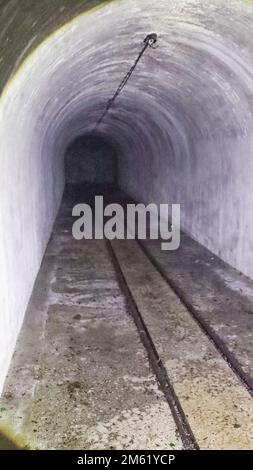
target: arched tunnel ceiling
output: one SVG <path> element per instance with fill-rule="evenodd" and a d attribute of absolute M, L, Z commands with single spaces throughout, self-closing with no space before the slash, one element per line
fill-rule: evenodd
<path fill-rule="evenodd" d="M 3 353 L 0 358 L 0 392 L 36 277 L 49 239 L 64 189 L 64 153 L 67 146 L 78 135 L 92 131 L 95 123 L 139 52 L 147 33 L 156 32 L 159 36 L 159 47 L 155 50 L 148 49 L 116 103 L 98 130 L 118 151 L 118 173 L 120 186 L 138 201 L 180 203 L 183 229 L 217 255 L 253 279 L 253 195 L 252 186 L 253 164 L 253 34 L 253 2 L 244 0 L 117 0 L 113 1 L 33 0 L 0 0 L 0 161 L 0 341 Z"/>
<path fill-rule="evenodd" d="M 229 196 L 233 190 L 236 195 L 237 212 L 241 211 L 241 198 L 249 206 L 252 201 L 248 191 L 246 195 L 240 181 L 247 180 L 252 163 L 247 161 L 247 170 L 243 162 L 252 139 L 253 67 L 252 49 L 253 43 L 252 34 L 253 10 L 251 2 L 232 0 L 176 0 L 127 0 L 107 2 L 77 2 L 74 12 L 68 1 L 39 3 L 28 1 L 2 2 L 7 21 L 3 33 L 7 50 L 12 51 L 8 60 L 5 53 L 1 62 L 11 64 L 13 71 L 49 31 L 53 32 L 27 59 L 8 83 L 1 98 L 1 126 L 2 158 L 8 162 L 13 154 L 32 154 L 44 163 L 50 161 L 53 178 L 66 147 L 79 134 L 92 131 L 94 125 L 123 76 L 138 54 L 146 34 L 153 31 L 159 34 L 159 47 L 155 50 L 148 49 L 114 107 L 100 127 L 100 131 L 117 147 L 120 157 L 120 182 L 125 189 L 139 200 L 182 203 L 182 226 L 207 246 L 235 266 L 242 268 L 245 262 L 245 248 L 241 254 L 240 239 L 247 223 L 243 215 L 236 235 L 223 235 L 224 227 L 234 224 L 234 214 Z M 206 226 L 212 218 L 220 219 L 209 230 Z M 87 11 L 63 25 L 72 16 L 83 11 Z M 24 39 L 14 44 L 27 28 Z M 18 20 L 21 25 L 14 34 L 15 24 Z M 224 248 L 230 236 L 229 249 Z M 210 201 L 205 203 L 205 190 Z M 239 249 L 232 254 L 232 245 Z M 229 185 L 222 184 L 228 176 Z M 2 84 L 7 78 L 3 75 Z"/>
<path fill-rule="evenodd" d="M 125 112 L 127 122 L 131 122 L 130 115 L 140 112 L 140 120 L 148 124 L 146 113 L 150 115 L 150 105 L 154 105 L 153 114 L 160 113 L 171 127 L 183 127 L 192 138 L 226 132 L 231 135 L 235 132 L 246 133 L 251 116 L 252 92 L 251 50 L 252 42 L 251 35 L 253 12 L 245 2 L 226 0 L 207 1 L 185 0 L 177 1 L 118 0 L 110 2 L 86 1 L 76 3 L 75 11 L 87 10 L 91 13 L 76 18 L 49 38 L 26 62 L 26 72 L 33 80 L 33 90 L 47 96 L 41 103 L 52 120 L 75 119 L 80 115 L 84 127 L 91 127 L 125 72 L 132 63 L 147 32 L 155 30 L 159 35 L 159 50 L 147 52 L 106 124 L 107 129 L 119 125 Z M 70 15 L 70 2 L 42 2 L 39 10 L 38 2 L 21 1 L 0 35 L 8 32 L 2 52 L 19 50 L 19 42 L 13 44 L 8 31 L 14 32 L 17 13 L 24 15 L 23 29 L 28 22 L 35 33 L 24 49 L 15 60 L 16 65 L 43 34 L 62 22 L 64 17 L 56 19 L 56 13 L 63 14 L 66 21 Z M 8 13 L 8 7 L 14 9 L 17 2 L 6 2 L 4 13 Z M 100 8 L 90 8 L 100 3 Z M 11 48 L 6 47 L 11 42 Z"/>

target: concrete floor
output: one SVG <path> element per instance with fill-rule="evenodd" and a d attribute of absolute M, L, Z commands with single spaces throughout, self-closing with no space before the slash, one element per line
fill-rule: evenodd
<path fill-rule="evenodd" d="M 0 439 L 0 447 L 7 448 L 14 443 L 18 446 L 36 449 L 178 449 L 186 448 L 216 449 L 253 449 L 253 404 L 250 392 L 250 381 L 253 359 L 249 333 L 253 322 L 252 310 L 253 283 L 227 266 L 185 235 L 179 252 L 161 253 L 156 242 L 145 242 L 145 249 L 152 258 L 152 263 L 137 241 L 113 241 L 110 249 L 104 240 L 75 241 L 71 235 L 73 203 L 80 202 L 80 192 L 76 191 L 73 198 L 67 191 L 37 279 L 0 402 L 0 430 L 6 440 Z M 115 201 L 126 201 L 125 195 L 115 191 L 111 197 Z M 92 200 L 93 190 L 85 194 L 85 202 Z M 183 295 L 183 302 L 175 292 L 175 285 Z M 204 332 L 199 320 L 210 329 Z M 124 280 L 127 284 L 127 291 L 122 288 Z M 196 322 L 195 313 L 199 315 Z"/>

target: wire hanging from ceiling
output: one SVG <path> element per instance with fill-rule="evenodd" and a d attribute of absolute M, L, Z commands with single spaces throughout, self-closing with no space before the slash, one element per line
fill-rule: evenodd
<path fill-rule="evenodd" d="M 110 109 L 113 105 L 116 99 L 130 78 L 136 67 L 138 63 L 148 47 L 154 49 L 158 47 L 157 43 L 158 39 L 158 37 L 156 33 L 152 33 L 147 35 L 143 42 L 144 42 L 144 44 L 134 63 L 124 77 L 112 98 L 109 99 L 105 108 L 105 109 L 95 125 L 95 131 L 102 122 L 109 111 Z"/>

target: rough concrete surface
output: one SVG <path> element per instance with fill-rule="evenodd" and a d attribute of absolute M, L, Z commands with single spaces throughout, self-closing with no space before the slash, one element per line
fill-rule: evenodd
<path fill-rule="evenodd" d="M 252 117 L 253 78 L 252 67 L 252 37 L 253 3 L 245 0 L 162 0 L 77 1 L 63 0 L 1 0 L 0 5 L 0 88 L 3 92 L 0 101 L 0 278 L 1 288 L 0 309 L 0 340 L 3 348 L 0 364 L 0 390 L 3 383 L 31 292 L 51 230 L 64 185 L 64 152 L 69 143 L 83 132 L 90 132 L 116 88 L 138 54 L 146 34 L 153 31 L 159 34 L 159 47 L 155 50 L 148 50 L 118 101 L 99 130 L 118 151 L 119 184 L 130 194 L 141 201 L 181 203 L 183 228 L 217 255 L 248 276 L 253 277 L 252 176 L 253 172 Z"/>
<path fill-rule="evenodd" d="M 253 449 L 253 400 L 248 392 L 213 345 L 209 338 L 205 335 L 175 294 L 147 258 L 138 244 L 135 240 L 114 240 L 112 245 L 122 271 L 135 302 L 158 352 L 159 356 L 166 368 L 170 379 L 196 439 L 201 449 L 216 450 L 241 449 Z"/>
<path fill-rule="evenodd" d="M 99 130 L 100 135 L 114 147 L 118 156 L 118 183 L 135 199 L 146 202 L 181 203 L 183 229 L 218 256 L 253 279 L 253 224 L 252 211 L 253 139 L 252 114 L 253 80 L 252 37 L 253 2 L 244 0 L 152 0 L 78 1 L 62 0 L 0 0 L 0 210 L 0 345 L 0 393 L 2 388 L 32 290 L 49 238 L 64 188 L 64 157 L 66 149 L 76 137 L 92 131 L 106 104 L 139 52 L 146 34 L 155 31 L 159 37 L 159 47 L 155 50 L 148 49 L 131 79 Z M 222 327 L 230 348 L 237 351 L 239 359 L 246 364 L 243 349 L 235 337 L 233 313 L 231 319 L 231 332 Z M 57 329 L 55 324 L 68 315 L 67 310 L 51 308 L 46 336 Z M 242 338 L 246 337 L 247 322 L 243 320 Z M 226 283 L 230 282 L 221 271 L 216 273 Z M 26 379 L 27 370 L 21 368 L 24 374 L 21 383 Z M 242 445 L 248 446 L 246 433 Z M 43 443 L 43 431 L 33 428 L 39 432 Z M 41 387 L 46 387 L 42 377 Z"/>
<path fill-rule="evenodd" d="M 13 359 L 0 404 L 0 432 L 6 433 L 17 445 L 37 449 L 181 449 L 182 443 L 168 405 L 158 386 L 133 321 L 128 314 L 124 296 L 121 292 L 105 241 L 75 241 L 71 235 L 72 220 L 71 213 L 72 207 L 64 204 L 58 219 L 40 271 Z"/>
<path fill-rule="evenodd" d="M 26 114 L 32 116 L 32 123 L 27 123 L 35 154 L 45 141 L 49 141 L 45 150 L 55 159 L 61 148 L 76 136 L 77 132 L 90 130 L 140 49 L 145 34 L 153 30 L 159 34 L 159 47 L 156 51 L 149 50 L 137 71 L 101 130 L 121 150 L 120 181 L 123 187 L 139 200 L 181 202 L 184 228 L 210 249 L 246 274 L 253 276 L 253 264 L 249 265 L 248 253 L 252 251 L 251 209 L 252 201 L 251 183 L 252 165 L 252 39 L 251 28 L 253 16 L 253 9 L 250 2 L 232 0 L 183 0 L 178 1 L 124 0 L 107 3 L 102 7 L 79 17 L 59 30 L 31 55 L 9 84 L 3 96 L 9 101 L 8 112 L 22 122 L 22 116 L 14 110 L 27 105 Z M 41 37 L 41 28 L 46 30 L 47 23 L 36 19 L 45 11 L 44 21 L 48 14 L 48 2 L 43 3 L 35 12 L 28 1 L 27 8 L 31 7 L 30 17 L 34 15 L 34 33 Z M 21 102 L 16 98 L 12 106 L 9 94 L 19 93 Z M 83 2 L 83 8 L 87 9 L 88 2 Z M 13 122 L 12 128 L 19 132 Z M 10 134 L 5 128 L 5 137 Z M 23 141 L 27 141 L 23 130 Z M 36 140 L 31 138 L 36 132 Z M 5 139 L 1 141 L 5 148 Z"/>
<path fill-rule="evenodd" d="M 141 243 L 161 270 L 163 274 L 182 296 L 186 300 L 186 304 L 191 307 L 198 317 L 202 321 L 211 329 L 226 346 L 241 369 L 249 386 L 253 389 L 253 285 L 252 281 L 225 263 L 187 235 L 182 232 L 181 237 L 181 244 L 179 250 L 167 252 L 161 251 L 159 242 L 148 240 Z"/>
<path fill-rule="evenodd" d="M 11 365 L 0 404 L 0 430 L 5 436 L 5 441 L 0 442 L 6 448 L 14 443 L 21 447 L 41 449 L 107 449 L 112 448 L 135 449 L 184 448 L 181 429 L 177 429 L 168 404 L 149 364 L 146 352 L 140 341 L 138 333 L 131 317 L 131 308 L 122 290 L 106 244 L 103 240 L 75 241 L 71 234 L 72 219 L 71 214 L 73 205 L 81 201 L 93 204 L 95 194 L 102 194 L 102 188 L 68 186 L 65 193 L 64 201 L 51 238 L 33 293 Z M 112 241 L 112 246 L 131 293 L 178 399 L 197 444 L 202 449 L 252 449 L 253 402 L 246 388 L 231 369 L 208 337 L 203 332 L 176 295 L 152 264 L 136 241 Z M 119 191 L 109 188 L 103 192 L 106 203 L 120 201 L 124 206 L 128 197 Z M 183 246 L 192 245 L 191 255 L 204 260 L 207 254 L 202 247 L 182 236 Z M 214 291 L 215 285 L 211 283 L 214 265 L 205 266 L 205 275 Z M 161 264 L 163 256 L 168 265 L 169 253 L 159 253 L 153 246 L 153 252 Z M 244 326 L 244 318 L 238 315 L 236 336 L 240 345 L 240 318 Z M 231 268 L 223 265 L 223 278 L 231 277 Z M 216 291 L 218 297 L 223 295 L 221 283 Z M 219 321 L 219 312 L 215 311 L 210 317 Z M 229 338 L 222 336 L 221 340 L 230 346 Z M 224 292 L 228 295 L 226 284 L 223 280 Z M 242 283 L 247 281 L 238 274 Z M 250 280 L 245 285 L 250 286 Z"/>

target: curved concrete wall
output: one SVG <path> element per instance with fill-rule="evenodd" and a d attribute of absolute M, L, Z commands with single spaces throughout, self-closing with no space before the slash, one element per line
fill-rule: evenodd
<path fill-rule="evenodd" d="M 159 49 L 148 50 L 115 106 L 100 127 L 100 131 L 119 152 L 119 181 L 122 187 L 135 198 L 143 201 L 182 203 L 182 227 L 199 241 L 238 269 L 253 278 L 253 220 L 252 216 L 253 136 L 252 131 L 253 77 L 252 36 L 253 2 L 234 0 L 125 0 L 111 2 L 77 1 L 74 8 L 72 1 L 9 0 L 0 2 L 1 14 L 0 87 L 11 77 L 0 99 L 0 180 L 1 223 L 0 227 L 1 335 L 0 388 L 6 371 L 29 297 L 61 198 L 64 184 L 64 152 L 69 143 L 81 133 L 91 132 L 106 103 L 139 52 L 146 34 L 153 31 L 159 33 Z M 100 3 L 104 5 L 80 16 L 57 30 L 67 19 Z M 56 31 L 31 54 L 32 48 L 54 30 Z M 18 67 L 26 56 L 25 64 Z"/>

